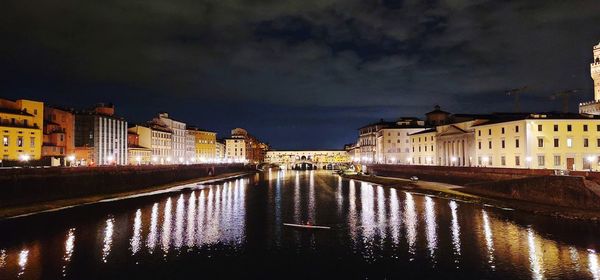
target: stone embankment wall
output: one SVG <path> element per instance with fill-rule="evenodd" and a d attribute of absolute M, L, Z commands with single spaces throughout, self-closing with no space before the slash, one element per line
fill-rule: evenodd
<path fill-rule="evenodd" d="M 379 176 L 386 176 L 404 178 L 417 175 L 421 180 L 443 182 L 466 186 L 460 191 L 489 197 L 504 198 L 551 205 L 587 209 L 600 209 L 600 174 L 596 172 L 571 172 L 569 176 L 554 176 L 554 170 L 495 168 L 467 167 L 425 166 L 390 165 L 372 165 L 367 167 L 367 171 Z"/>
<path fill-rule="evenodd" d="M 199 165 L 142 166 L 79 167 L 71 168 L 29 168 L 0 170 L 0 207 L 18 206 L 36 203 L 98 195 L 102 195 L 134 191 L 150 187 L 226 173 L 255 170 L 251 167 L 246 167 L 240 164 L 224 165 L 203 164 Z"/>

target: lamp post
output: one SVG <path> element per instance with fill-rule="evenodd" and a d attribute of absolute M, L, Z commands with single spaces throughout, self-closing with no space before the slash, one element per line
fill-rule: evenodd
<path fill-rule="evenodd" d="M 527 168 L 531 168 L 531 164 L 532 158 L 529 156 L 528 155 L 525 159 L 527 163 Z"/>
<path fill-rule="evenodd" d="M 452 166 L 455 166 L 457 159 L 457 157 L 453 156 L 452 155 L 451 160 Z"/>
<path fill-rule="evenodd" d="M 30 159 L 30 156 L 26 154 L 21 154 L 19 158 L 21 162 L 22 162 L 25 166 Z"/>
<path fill-rule="evenodd" d="M 75 161 L 75 156 L 73 155 L 71 155 L 67 157 L 68 163 L 69 161 L 69 166 L 71 167 L 73 166 Z"/>
<path fill-rule="evenodd" d="M 486 167 L 487 167 L 489 161 L 489 157 L 485 156 L 482 158 L 482 160 L 485 168 Z"/>

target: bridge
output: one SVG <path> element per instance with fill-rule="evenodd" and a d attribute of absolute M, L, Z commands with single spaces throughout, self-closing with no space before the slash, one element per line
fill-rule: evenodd
<path fill-rule="evenodd" d="M 276 165 L 283 169 L 338 169 L 341 167 L 351 164 L 351 159 L 346 151 L 336 150 L 316 150 L 312 151 L 292 150 L 286 151 L 267 151 L 265 158 L 265 163 Z"/>

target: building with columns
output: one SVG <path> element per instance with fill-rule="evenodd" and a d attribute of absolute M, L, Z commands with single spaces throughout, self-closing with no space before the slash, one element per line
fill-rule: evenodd
<path fill-rule="evenodd" d="M 593 46 L 593 59 L 590 65 L 590 71 L 591 77 L 593 81 L 594 95 L 594 100 L 587 102 L 581 103 L 579 106 L 579 111 L 580 113 L 596 115 L 600 115 L 600 44 Z"/>

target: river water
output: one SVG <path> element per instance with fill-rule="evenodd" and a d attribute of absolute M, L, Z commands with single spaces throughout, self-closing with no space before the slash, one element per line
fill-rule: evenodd
<path fill-rule="evenodd" d="M 272 278 L 320 278 L 465 279 L 600 279 L 600 260 L 596 250 L 600 249 L 600 225 L 588 222 L 571 221 L 415 194 L 362 182 L 343 179 L 326 171 L 272 171 L 238 179 L 207 185 L 190 185 L 183 191 L 80 207 L 0 222 L 0 279 L 91 279 Z M 288 228 L 281 223 L 305 223 L 332 226 L 331 230 L 311 231 Z"/>

